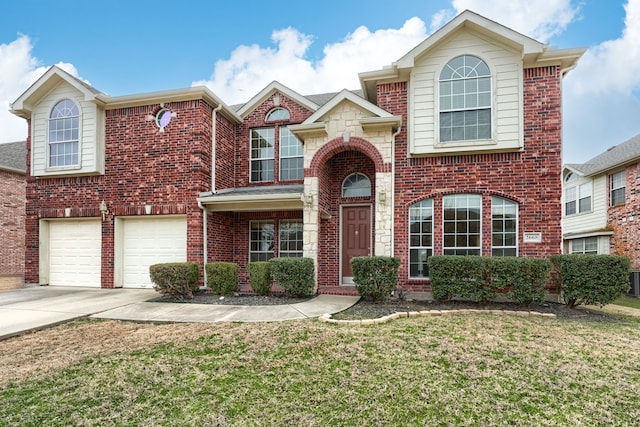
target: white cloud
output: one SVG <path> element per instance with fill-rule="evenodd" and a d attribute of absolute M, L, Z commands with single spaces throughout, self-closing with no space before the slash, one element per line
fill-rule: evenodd
<path fill-rule="evenodd" d="M 359 88 L 358 73 L 378 69 L 398 59 L 427 36 L 424 22 L 418 18 L 411 18 L 399 29 L 384 29 L 371 32 L 368 28 L 361 26 L 337 43 L 326 45 L 323 50 L 324 57 L 316 63 L 307 58 L 308 49 L 313 41 L 312 37 L 290 28 L 273 32 L 272 37 L 275 47 L 264 48 L 257 45 L 237 47 L 232 53 L 229 59 L 217 61 L 210 79 L 193 82 L 194 86 L 205 85 L 229 104 L 245 102 L 271 82 L 275 80 L 303 94 L 338 91 L 344 88 L 353 89 Z"/>
<path fill-rule="evenodd" d="M 640 38 L 640 0 L 629 0 L 625 6 L 626 16 L 624 29 L 619 38 L 603 42 L 589 49 L 580 61 L 577 68 L 566 77 L 564 83 L 565 139 L 565 161 L 570 162 L 583 162 L 599 154 L 611 146 L 618 144 L 640 132 L 638 117 L 640 110 L 640 100 L 637 95 L 640 88 L 640 46 L 637 42 Z"/>
<path fill-rule="evenodd" d="M 29 37 L 25 35 L 18 35 L 17 39 L 7 44 L 0 44 L 0 83 L 0 143 L 18 141 L 26 139 L 27 133 L 27 125 L 25 120 L 14 115 L 9 112 L 10 104 L 46 71 L 47 67 L 41 66 L 38 60 L 32 56 L 33 46 Z M 71 64 L 58 62 L 58 66 L 73 75 L 77 76 L 77 69 Z"/>
<path fill-rule="evenodd" d="M 553 36 L 562 33 L 570 23 L 575 20 L 579 11 L 579 6 L 573 5 L 571 0 L 494 0 L 490 1 L 484 0 L 451 0 L 457 14 L 468 9 L 542 42 L 546 42 Z"/>

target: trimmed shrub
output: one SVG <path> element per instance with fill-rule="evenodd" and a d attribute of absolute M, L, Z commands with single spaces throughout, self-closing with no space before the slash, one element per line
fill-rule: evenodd
<path fill-rule="evenodd" d="M 247 263 L 247 268 L 249 275 L 250 285 L 255 294 L 264 296 L 269 295 L 272 283 L 271 264 L 267 261 L 257 261 Z"/>
<path fill-rule="evenodd" d="M 476 301 L 486 302 L 493 297 L 495 293 L 489 285 L 490 277 L 490 258 L 479 256 L 461 256 L 444 255 L 429 257 L 429 265 L 430 279 L 433 298 L 438 301 L 448 301 L 455 297 Z"/>
<path fill-rule="evenodd" d="M 557 278 L 557 286 L 564 303 L 571 307 L 579 305 L 598 305 L 602 306 L 610 303 L 624 293 L 628 292 L 630 286 L 629 282 L 630 262 L 627 257 L 615 255 L 592 255 L 570 254 L 568 255 L 556 255 L 551 258 Z"/>
<path fill-rule="evenodd" d="M 514 257 L 491 257 L 491 287 L 494 292 L 506 292 L 506 297 L 510 300 L 523 304 L 539 303 L 544 301 L 546 293 L 546 287 L 549 281 L 551 268 L 551 262 L 547 259 L 526 258 Z"/>
<path fill-rule="evenodd" d="M 194 291 L 198 289 L 198 281 L 200 274 L 198 265 L 194 263 L 179 262 L 167 263 L 155 264 L 150 266 L 150 278 L 154 285 L 154 289 L 164 295 L 168 295 L 179 300 L 192 299 Z"/>
<path fill-rule="evenodd" d="M 351 258 L 351 264 L 355 285 L 358 292 L 362 297 L 369 298 L 375 301 L 384 299 L 391 295 L 396 286 L 397 282 L 398 269 L 400 264 L 400 258 L 379 256 L 364 256 Z"/>
<path fill-rule="evenodd" d="M 237 289 L 238 279 L 238 264 L 227 262 L 212 262 L 205 265 L 207 276 L 207 286 L 214 292 L 218 294 L 228 296 L 233 295 Z"/>
<path fill-rule="evenodd" d="M 273 258 L 269 261 L 273 278 L 275 279 L 276 283 L 283 287 L 285 292 L 292 296 L 307 296 L 313 293 L 315 283 L 314 264 L 312 258 L 290 257 L 281 257 L 279 258 Z"/>

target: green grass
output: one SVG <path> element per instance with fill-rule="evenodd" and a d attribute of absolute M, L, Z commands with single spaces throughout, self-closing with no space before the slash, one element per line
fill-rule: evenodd
<path fill-rule="evenodd" d="M 624 295 L 615 300 L 613 304 L 621 306 L 633 308 L 638 309 L 640 310 L 640 298 Z"/>
<path fill-rule="evenodd" d="M 606 322 L 482 315 L 406 318 L 374 326 L 339 325 L 308 321 L 256 324 L 194 325 L 194 328 L 211 328 L 204 337 L 180 343 L 164 343 L 135 350 L 88 357 L 56 372 L 0 383 L 0 425 L 21 426 L 187 425 L 220 426 L 418 426 L 462 425 L 611 426 L 639 425 L 640 409 L 640 320 L 621 316 Z M 93 322 L 83 322 L 74 327 L 86 328 L 88 340 Z M 106 324 L 117 334 L 118 323 Z"/>

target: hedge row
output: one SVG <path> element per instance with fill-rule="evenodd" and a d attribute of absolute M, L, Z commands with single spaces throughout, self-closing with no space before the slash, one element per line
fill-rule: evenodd
<path fill-rule="evenodd" d="M 429 258 L 429 267 L 432 292 L 434 300 L 445 301 L 457 298 L 481 302 L 485 302 L 493 299 L 498 295 L 503 295 L 509 300 L 525 304 L 544 301 L 545 289 L 549 279 L 551 267 L 550 260 L 544 259 L 509 257 L 454 256 L 434 256 Z"/>

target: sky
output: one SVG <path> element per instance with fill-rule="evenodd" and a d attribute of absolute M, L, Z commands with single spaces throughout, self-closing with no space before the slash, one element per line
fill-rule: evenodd
<path fill-rule="evenodd" d="M 246 102 L 274 79 L 303 95 L 360 88 L 358 73 L 377 70 L 394 62 L 463 10 L 469 9 L 537 40 L 559 48 L 586 47 L 588 51 L 563 81 L 563 163 L 582 163 L 640 132 L 640 0 L 397 0 L 391 3 L 386 0 L 353 0 L 310 2 L 296 0 L 229 2 L 202 0 L 139 0 L 98 2 L 82 0 L 22 0 L 3 3 L 0 13 L 0 143 L 25 140 L 27 132 L 26 121 L 9 113 L 10 104 L 52 65 L 57 65 L 108 95 L 119 96 L 206 85 L 228 105 Z"/>

